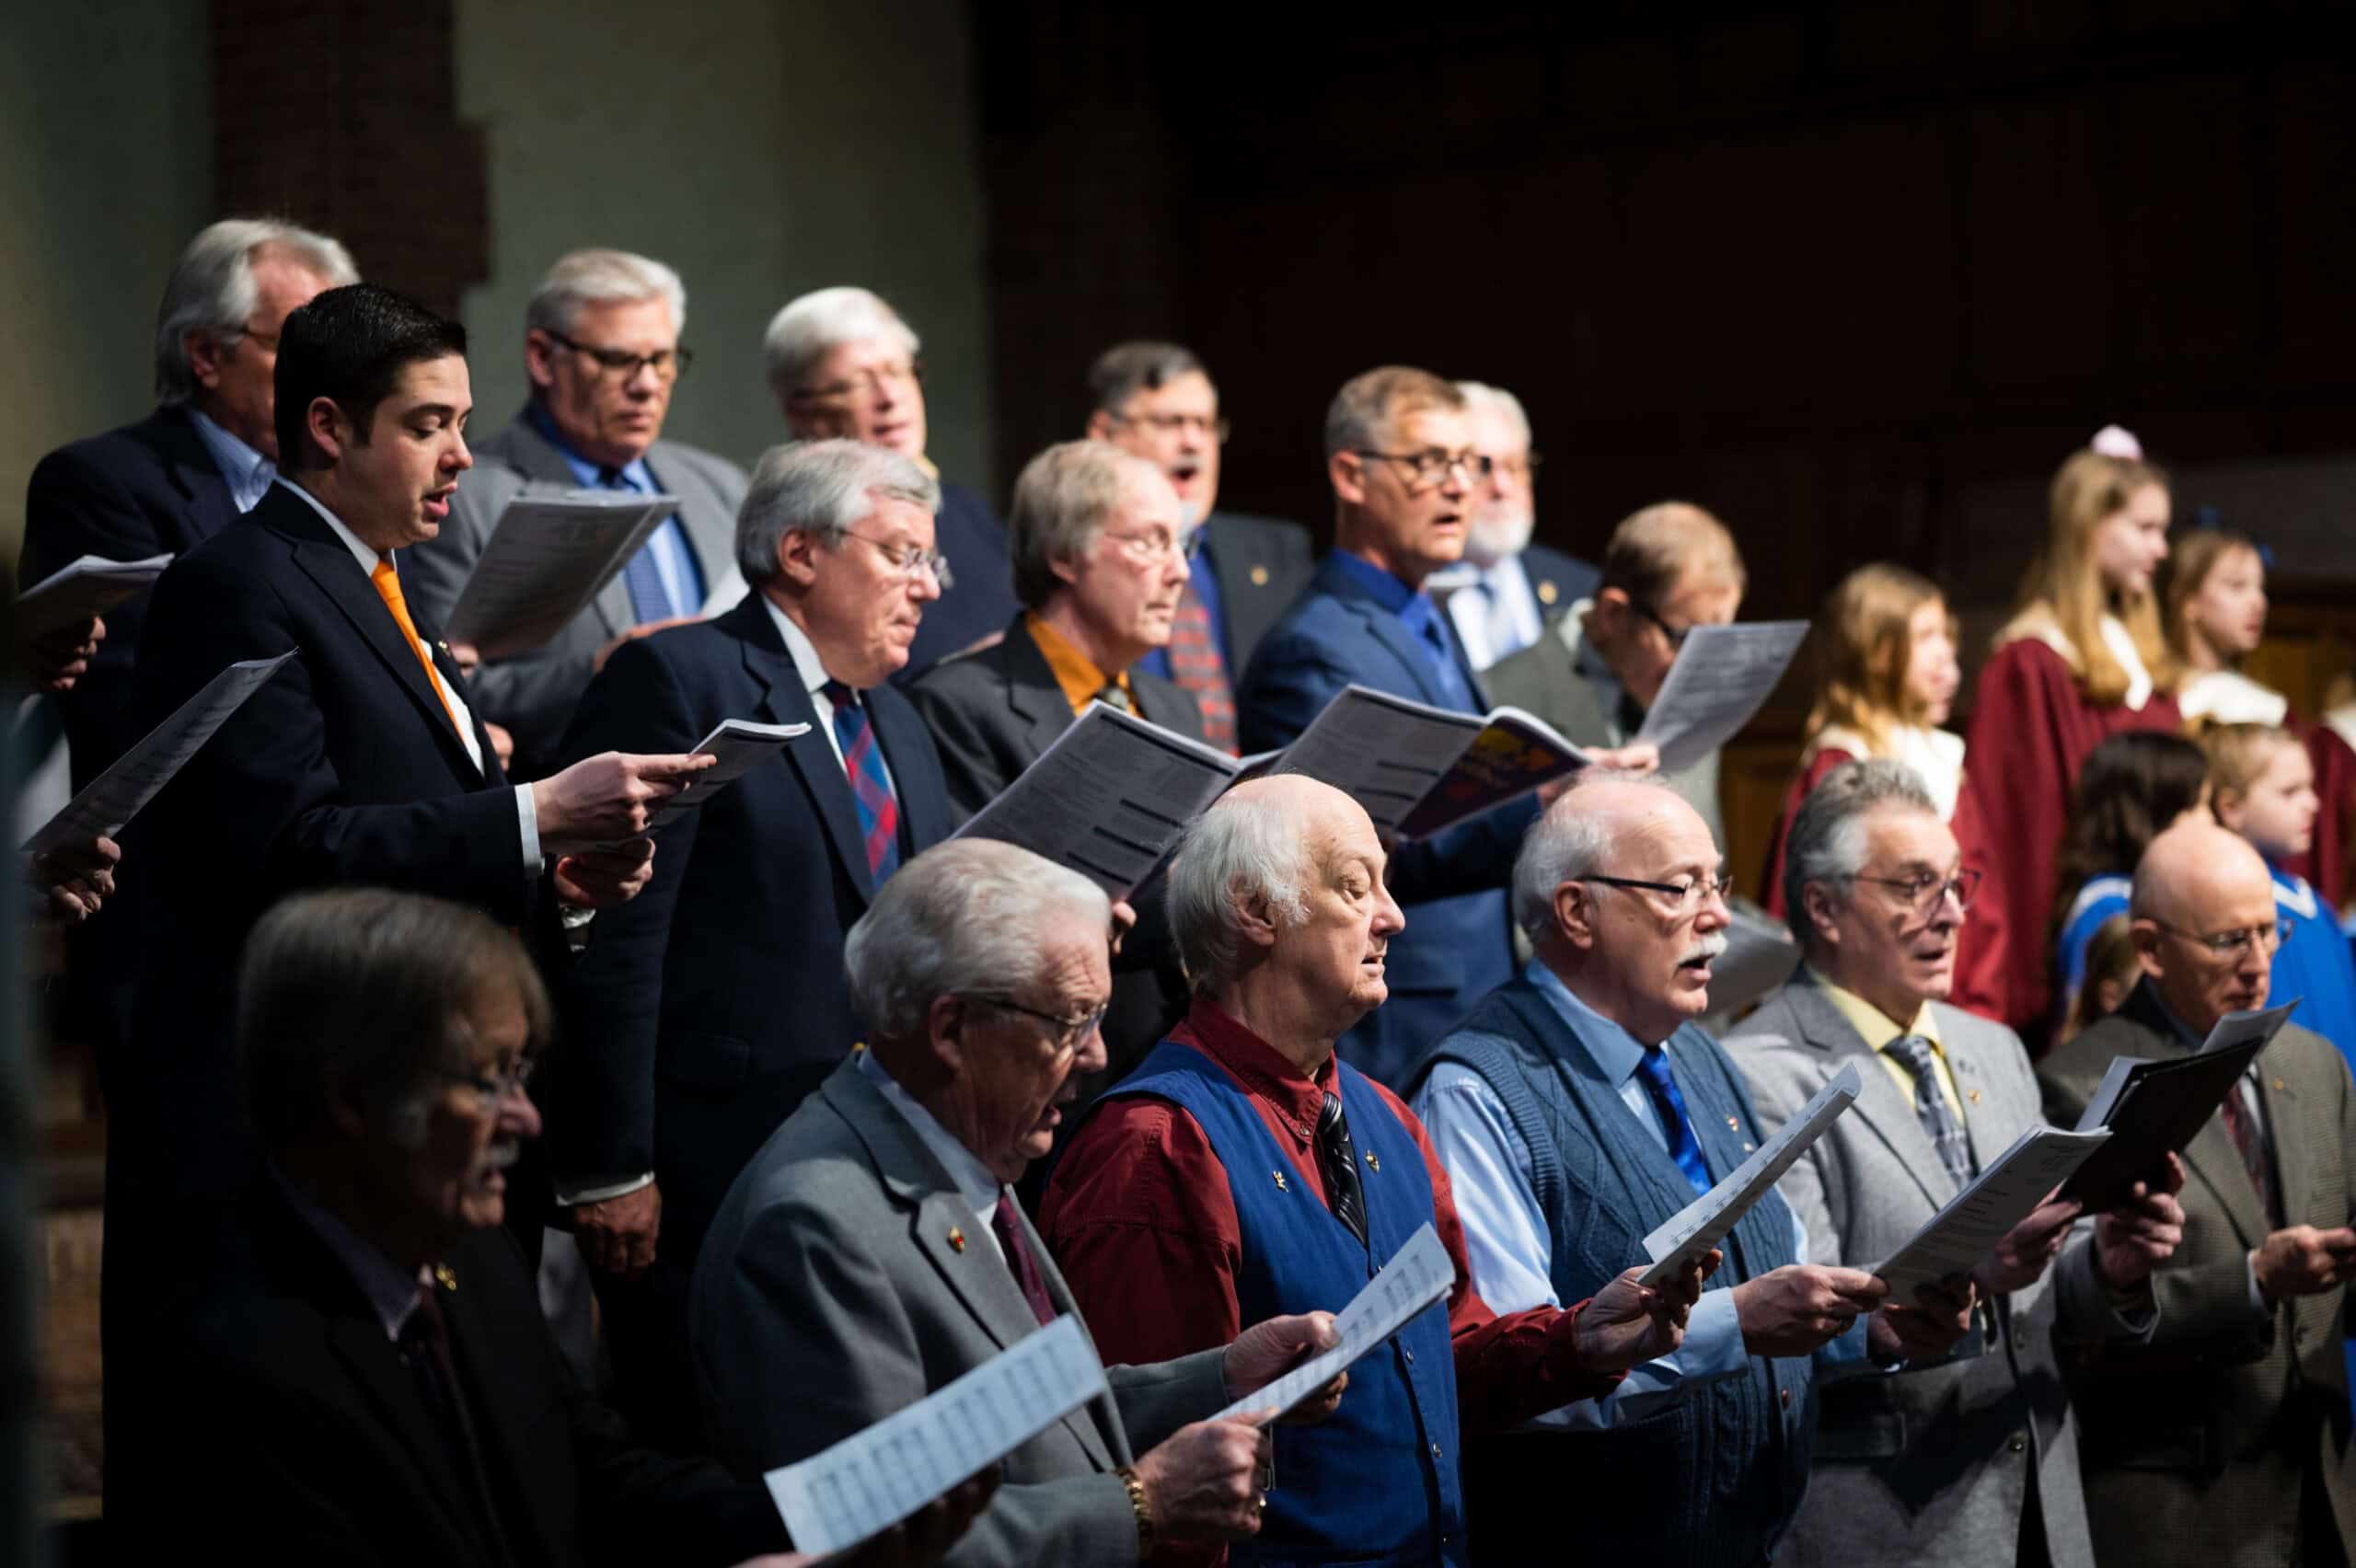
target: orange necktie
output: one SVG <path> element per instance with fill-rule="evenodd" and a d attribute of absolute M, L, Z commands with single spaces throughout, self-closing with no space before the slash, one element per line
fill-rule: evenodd
<path fill-rule="evenodd" d="M 390 562 L 381 559 L 371 571 L 371 580 L 424 670 L 429 686 L 442 704 L 454 732 L 461 732 L 454 711 L 443 688 L 427 650 L 416 628 L 407 607 L 396 570 Z"/>

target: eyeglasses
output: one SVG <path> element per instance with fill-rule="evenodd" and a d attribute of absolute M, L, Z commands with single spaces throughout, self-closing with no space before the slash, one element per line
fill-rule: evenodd
<path fill-rule="evenodd" d="M 1451 454 L 1438 447 L 1413 454 L 1396 454 L 1369 449 L 1353 449 L 1353 455 L 1404 464 L 1411 469 L 1416 488 L 1427 488 L 1440 483 L 1450 470 L 1458 471 L 1468 482 L 1487 479 L 1492 468 L 1492 459 L 1469 450 Z"/>
<path fill-rule="evenodd" d="M 1680 628 L 1670 626 L 1655 608 L 1645 603 L 1632 598 L 1629 602 L 1632 608 L 1638 614 L 1654 624 L 1663 634 L 1674 652 L 1680 650 L 1694 628 L 1691 626 Z"/>
<path fill-rule="evenodd" d="M 601 374 L 613 375 L 625 382 L 634 379 L 641 369 L 652 368 L 659 381 L 666 385 L 675 382 L 692 364 L 693 352 L 682 346 L 641 355 L 624 350 L 590 346 L 550 329 L 540 329 L 552 341 L 594 360 Z"/>
<path fill-rule="evenodd" d="M 1969 910 L 1983 875 L 1979 870 L 1960 868 L 1951 876 L 1944 877 L 1924 871 L 1907 878 L 1888 878 L 1855 873 L 1851 880 L 1890 887 L 1900 891 L 1911 913 L 1918 917 L 1929 917 L 1950 894 L 1955 899 L 1959 912 Z"/>
<path fill-rule="evenodd" d="M 1174 437 L 1189 430 L 1199 432 L 1214 444 L 1223 445 L 1229 439 L 1231 428 L 1225 418 L 1191 413 L 1171 412 L 1154 412 L 1134 415 L 1107 411 L 1113 423 L 1138 425 L 1161 437 Z"/>
<path fill-rule="evenodd" d="M 231 346 L 239 340 L 250 340 L 264 352 L 274 355 L 281 340 L 281 334 L 276 332 L 267 333 L 241 327 L 220 334 L 225 347 Z"/>
<path fill-rule="evenodd" d="M 817 403 L 846 403 L 856 397 L 872 401 L 883 389 L 886 381 L 910 386 L 922 385 L 927 373 L 922 361 L 910 359 L 867 368 L 846 378 L 816 387 L 797 389 L 791 394 L 794 398 Z"/>
<path fill-rule="evenodd" d="M 1509 478 L 1526 481 L 1534 478 L 1543 460 L 1542 454 L 1531 452 L 1521 457 L 1494 458 L 1490 460 L 1490 471 L 1492 475 L 1501 473 Z"/>
<path fill-rule="evenodd" d="M 2270 925 L 2210 933 L 2197 933 L 2154 919 L 2151 922 L 2159 928 L 2195 942 L 2217 957 L 2238 956 L 2255 943 L 2263 951 L 2270 953 L 2278 949 L 2290 934 L 2291 923 L 2286 917 L 2280 917 Z"/>
<path fill-rule="evenodd" d="M 1715 876 L 1679 882 L 1657 882 L 1601 875 L 1591 875 L 1573 880 L 1600 883 L 1616 887 L 1653 892 L 1672 897 L 1675 902 L 1674 912 L 1680 919 L 1697 914 L 1712 895 L 1722 903 L 1727 898 L 1734 882 L 1733 874 L 1722 873 Z"/>
<path fill-rule="evenodd" d="M 969 996 L 969 999 L 1023 1015 L 1051 1025 L 1057 1031 L 1054 1040 L 1057 1049 L 1076 1052 L 1099 1027 L 1109 1010 L 1110 999 L 1085 1015 L 1076 1017 L 1055 1015 L 1034 1009 L 999 995 L 976 993 Z"/>
<path fill-rule="evenodd" d="M 953 576 L 948 559 L 938 550 L 913 544 L 888 542 L 847 530 L 849 536 L 866 544 L 879 552 L 884 559 L 911 582 L 919 582 L 928 572 L 944 593 L 953 586 Z"/>
<path fill-rule="evenodd" d="M 1115 542 L 1124 552 L 1139 560 L 1155 561 L 1173 556 L 1190 563 L 1199 552 L 1201 541 L 1199 529 L 1190 529 L 1175 532 L 1165 526 L 1154 526 L 1138 532 L 1122 534 L 1107 533 L 1104 536 Z"/>
<path fill-rule="evenodd" d="M 481 1099 L 485 1109 L 495 1109 L 504 1104 L 511 1096 L 521 1096 L 538 1064 L 537 1058 L 525 1057 L 506 1070 L 475 1074 L 446 1071 L 437 1075 L 445 1080 L 469 1088 Z"/>

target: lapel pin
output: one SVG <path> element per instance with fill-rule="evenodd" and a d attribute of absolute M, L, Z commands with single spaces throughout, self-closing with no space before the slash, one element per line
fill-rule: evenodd
<path fill-rule="evenodd" d="M 1276 1186 L 1280 1191 L 1288 1191 L 1288 1183 L 1284 1175 L 1281 1170 L 1272 1170 L 1271 1173 Z"/>
<path fill-rule="evenodd" d="M 1250 570 L 1250 579 L 1254 586 L 1265 586 L 1270 579 L 1269 570 L 1263 564 L 1256 564 Z"/>
<path fill-rule="evenodd" d="M 1750 1141 L 1745 1141 L 1743 1145 L 1744 1152 L 1747 1154 L 1754 1152 L 1754 1147 Z"/>
<path fill-rule="evenodd" d="M 2284 1080 L 2279 1077 L 2272 1079 L 2272 1086 L 2277 1091 L 2283 1090 L 2286 1087 Z"/>
<path fill-rule="evenodd" d="M 964 1235 L 961 1228 L 953 1225 L 948 1233 L 948 1241 L 953 1251 L 961 1253 L 965 1250 L 966 1243 Z"/>
<path fill-rule="evenodd" d="M 1981 1091 L 1975 1088 L 1968 1091 L 1968 1097 L 1970 1102 L 1976 1105 L 1980 1103 L 1981 1099 Z"/>
<path fill-rule="evenodd" d="M 1556 602 L 1559 595 L 1559 591 L 1555 583 L 1551 579 L 1542 581 L 1537 587 L 1537 596 L 1542 604 L 1551 605 Z"/>
<path fill-rule="evenodd" d="M 1374 1151 L 1369 1149 L 1365 1156 L 1366 1162 L 1370 1170 L 1379 1172 L 1380 1168 L 1379 1159 Z"/>
<path fill-rule="evenodd" d="M 1727 1119 L 1730 1131 L 1738 1131 L 1738 1124 L 1737 1116 L 1730 1114 Z"/>
<path fill-rule="evenodd" d="M 445 1290 L 455 1292 L 457 1287 L 457 1282 L 454 1273 L 446 1264 L 436 1263 L 433 1270 L 435 1279 Z"/>

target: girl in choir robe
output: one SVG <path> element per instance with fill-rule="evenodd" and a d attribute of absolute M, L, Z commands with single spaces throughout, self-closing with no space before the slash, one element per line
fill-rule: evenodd
<path fill-rule="evenodd" d="M 2018 611 L 1997 635 L 1994 651 L 1978 678 L 1967 754 L 1975 759 L 1961 791 L 2002 858 L 1984 879 L 1978 901 L 2020 939 L 2007 942 L 1994 987 L 1976 1004 L 2025 1035 L 2036 1050 L 2050 1031 L 2047 952 L 2027 934 L 2041 929 L 2057 891 L 2056 865 L 2072 787 L 2087 755 L 2108 736 L 2130 730 L 2177 731 L 2180 718 L 2172 695 L 2176 667 L 2164 640 L 2153 577 L 2166 553 L 2170 502 L 2165 479 L 2128 432 L 2109 426 L 2062 465 L 2050 489 L 2048 540 L 2024 582 Z"/>
<path fill-rule="evenodd" d="M 2177 701 L 2185 721 L 2287 727 L 2307 751 L 2321 804 L 2310 848 L 2286 862 L 2286 869 L 2310 882 L 2327 906 L 2339 909 L 2350 892 L 2345 873 L 2351 820 L 2356 820 L 2356 750 L 2333 728 L 2292 714 L 2284 695 L 2252 679 L 2240 667 L 2263 639 L 2268 611 L 2263 553 L 2254 540 L 2229 528 L 2196 527 L 2178 542 L 2171 559 L 2165 597 L 2167 640 L 2183 673 Z"/>
<path fill-rule="evenodd" d="M 2046 927 L 2056 984 L 2056 1043 L 2103 1015 L 2085 1008 L 2085 990 L 2097 968 L 2091 952 L 2105 928 L 2128 917 L 2132 873 L 2145 848 L 2158 833 L 2188 816 L 2207 816 L 2210 797 L 2208 757 L 2199 745 L 2179 736 L 2131 731 L 2104 741 L 2088 755 L 2074 787 L 2066 833 L 2058 859 L 2058 896 Z"/>
<path fill-rule="evenodd" d="M 1960 808 L 1966 743 L 1944 727 L 1960 684 L 1954 618 L 1936 583 L 1903 567 L 1873 562 L 1853 571 L 1829 594 L 1814 632 L 1819 669 L 1816 698 L 1805 726 L 1804 746 L 1768 853 L 1762 902 L 1771 914 L 1784 916 L 1783 873 L 1786 835 L 1803 800 L 1829 772 L 1853 758 L 1884 757 L 1905 762 L 1921 777 L 1958 838 L 1965 864 L 1987 873 L 1994 857 L 1975 816 Z M 1997 984 L 2005 943 L 1994 905 L 1976 899 L 1959 940 L 1952 1004 L 1968 1008 Z"/>
<path fill-rule="evenodd" d="M 2356 962 L 2333 910 L 2288 863 L 2311 849 L 2318 811 L 2312 762 L 2299 737 L 2282 727 L 2248 723 L 2209 726 L 2200 742 L 2209 757 L 2212 811 L 2220 824 L 2248 840 L 2266 859 L 2273 878 L 2278 912 L 2288 927 L 2273 961 L 2268 1006 L 2302 998 L 2292 1020 L 2331 1041 L 2345 1055 L 2356 1059 Z"/>

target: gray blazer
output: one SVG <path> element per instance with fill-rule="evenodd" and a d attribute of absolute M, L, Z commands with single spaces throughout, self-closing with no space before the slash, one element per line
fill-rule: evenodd
<path fill-rule="evenodd" d="M 2185 1148 L 2184 1241 L 2152 1279 L 2163 1317 L 2151 1344 L 2073 1369 L 2072 1396 L 2079 1415 L 2087 1506 L 2105 1568 L 2166 1561 L 2244 1568 L 2292 1562 L 2304 1467 L 2317 1467 L 2342 1545 L 2356 1547 L 2356 1475 L 2343 1353 L 2346 1286 L 2266 1308 L 2252 1296 L 2247 1254 L 2268 1237 L 2269 1220 L 2222 1118 L 2214 1115 Z M 2292 1023 L 2257 1058 L 2261 1099 L 2287 1225 L 2335 1228 L 2356 1220 L 2356 1104 L 2347 1064 L 2329 1042 Z M 2117 1012 L 2047 1055 L 2037 1066 L 2050 1117 L 2074 1122 L 2114 1055 L 2169 1058 L 2187 1052 L 2144 980 Z"/>
<path fill-rule="evenodd" d="M 1036 1330 L 1036 1318 L 974 1212 L 907 1122 L 848 1060 L 778 1130 L 735 1182 L 707 1238 L 692 1282 L 688 1331 L 698 1391 L 719 1457 L 744 1479 L 804 1458 L 918 1401 Z M 1226 1403 L 1219 1349 L 1158 1365 L 1109 1368 L 1112 1395 L 1068 1416 L 1007 1457 L 1000 1490 L 945 1563 L 1082 1568 L 1138 1561 L 1136 1518 L 1115 1468 Z M 1076 1313 L 1069 1291 L 1026 1216 L 1020 1221 L 1058 1310 Z"/>
<path fill-rule="evenodd" d="M 2030 1466 L 2034 1468 L 2050 1561 L 2059 1568 L 2089 1568 L 2094 1562 L 2078 1464 L 2078 1435 L 2062 1380 L 2059 1354 L 2065 1343 L 2136 1335 L 2115 1313 L 2094 1267 L 2091 1234 L 2078 1234 L 2039 1281 L 1995 1302 L 1948 1359 L 1827 1385 L 1807 1499 L 1785 1539 L 1782 1559 L 1797 1565 L 1884 1563 L 1964 1568 L 2014 1561 Z M 1888 1256 L 1957 1191 L 1909 1098 L 1837 1008 L 1803 969 L 1728 1036 L 1727 1049 L 1750 1079 L 1762 1123 L 1780 1125 L 1848 1063 L 1856 1063 L 1863 1090 L 1856 1101 L 1783 1178 L 1777 1189 L 1807 1228 L 1812 1261 L 1868 1268 Z M 2019 1039 L 2008 1029 L 1936 1002 L 1932 1010 L 1964 1109 L 1974 1159 L 1983 1168 L 2041 1118 L 2039 1093 Z"/>
<path fill-rule="evenodd" d="M 588 607 L 543 649 L 482 663 L 468 684 L 468 698 L 483 719 L 508 729 L 517 748 L 510 772 L 520 780 L 538 779 L 563 764 L 559 744 L 591 676 L 598 648 L 638 623 L 627 587 L 618 573 Z M 564 494 L 581 488 L 563 455 L 535 428 L 527 410 L 473 447 L 476 467 L 461 477 L 450 513 L 435 539 L 404 552 L 402 577 L 407 593 L 428 609 L 435 622 L 445 622 L 507 503 L 520 494 Z M 742 469 L 713 453 L 659 440 L 646 453 L 647 465 L 664 492 L 678 497 L 680 520 L 710 591 L 732 577 L 736 515 L 748 482 Z"/>
<path fill-rule="evenodd" d="M 1633 739 L 1593 681 L 1578 668 L 1585 616 L 1591 601 L 1582 600 L 1549 625 L 1535 642 L 1490 666 L 1480 676 L 1492 705 L 1516 707 L 1536 716 L 1581 746 L 1617 747 Z M 1716 846 L 1725 850 L 1726 836 L 1719 786 L 1720 754 L 1715 752 L 1681 774 L 1666 776 L 1666 781 L 1702 815 Z"/>

